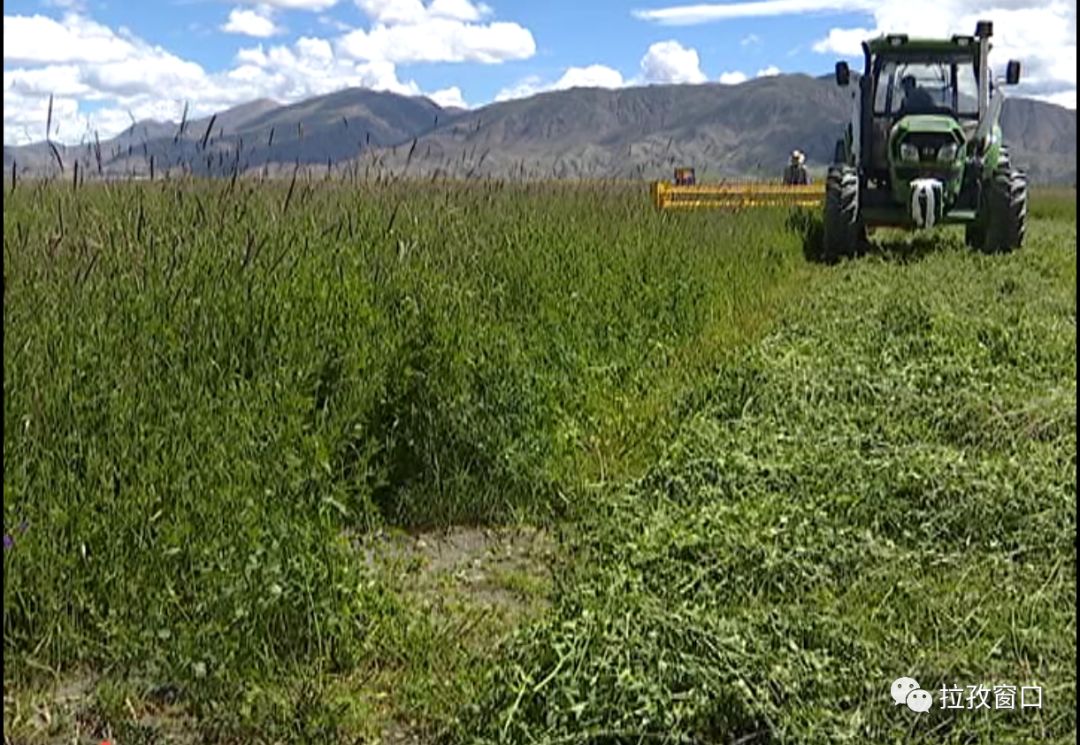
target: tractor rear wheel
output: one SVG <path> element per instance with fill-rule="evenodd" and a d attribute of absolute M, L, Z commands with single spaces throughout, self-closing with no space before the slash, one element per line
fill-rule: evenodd
<path fill-rule="evenodd" d="M 1024 172 L 1010 167 L 1007 162 L 999 164 L 989 182 L 984 186 L 981 215 L 973 238 L 981 240 L 981 249 L 987 253 L 999 253 L 1010 252 L 1021 247 L 1026 233 L 1027 204 L 1028 198 L 1027 179 Z"/>
<path fill-rule="evenodd" d="M 859 199 L 859 181 L 857 173 L 853 167 L 845 165 L 834 165 L 829 168 L 826 181 L 825 207 L 823 231 L 823 255 L 828 262 L 842 257 L 851 256 L 856 253 L 861 241 L 865 240 L 865 230 L 860 218 Z"/>

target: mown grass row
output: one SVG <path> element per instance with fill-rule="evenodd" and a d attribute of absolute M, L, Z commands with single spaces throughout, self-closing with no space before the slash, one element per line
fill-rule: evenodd
<path fill-rule="evenodd" d="M 1075 221 L 1070 218 L 1034 220 L 1025 249 L 1003 258 L 974 255 L 950 232 L 937 233 L 931 253 L 916 239 L 889 240 L 888 252 L 839 266 L 789 311 L 775 331 L 734 360 L 701 393 L 699 409 L 645 478 L 598 499 L 567 552 L 556 608 L 544 622 L 520 632 L 488 679 L 488 696 L 466 713 L 452 739 L 461 742 L 690 742 L 875 743 L 1074 742 L 1076 737 L 1076 366 Z M 940 711 L 941 687 L 1042 685 L 1042 709 Z M 888 685 L 899 676 L 912 676 L 935 697 L 934 710 L 922 715 L 892 704 Z"/>
<path fill-rule="evenodd" d="M 587 188 L 395 185 L 356 189 L 314 184 L 244 184 L 132 184 L 70 188 L 22 183 L 4 202 L 4 524 L 14 542 L 4 553 L 5 686 L 23 686 L 50 669 L 66 676 L 85 666 L 114 682 L 136 678 L 155 690 L 176 690 L 211 731 L 283 731 L 324 740 L 336 717 L 308 687 L 283 696 L 283 680 L 310 681 L 373 664 L 411 611 L 358 560 L 343 535 L 385 524 L 413 526 L 558 517 L 581 507 L 594 486 L 636 472 L 658 452 L 678 401 L 711 375 L 722 351 L 765 328 L 776 304 L 806 274 L 797 239 L 774 214 L 686 216 L 677 220 L 652 212 L 639 191 Z"/>

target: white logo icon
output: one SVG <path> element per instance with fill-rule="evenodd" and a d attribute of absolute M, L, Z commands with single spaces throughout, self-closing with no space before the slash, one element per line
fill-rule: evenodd
<path fill-rule="evenodd" d="M 924 713 L 930 710 L 932 703 L 931 695 L 926 691 L 921 689 L 917 689 L 910 692 L 906 699 L 906 703 L 909 709 L 918 713 Z"/>
<path fill-rule="evenodd" d="M 895 680 L 891 686 L 891 695 L 896 705 L 906 705 L 913 711 L 920 713 L 928 712 L 932 705 L 932 699 L 930 694 L 921 688 L 915 679 L 908 677 L 902 677 Z"/>

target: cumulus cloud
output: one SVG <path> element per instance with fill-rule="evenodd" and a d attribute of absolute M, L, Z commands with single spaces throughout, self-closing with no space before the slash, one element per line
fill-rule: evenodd
<path fill-rule="evenodd" d="M 721 74 L 718 79 L 721 84 L 730 85 L 736 85 L 745 81 L 749 78 L 746 74 L 740 71 L 729 71 Z"/>
<path fill-rule="evenodd" d="M 619 71 L 603 65 L 595 64 L 583 67 L 568 67 L 557 81 L 545 83 L 537 76 L 530 76 L 507 88 L 500 90 L 495 97 L 495 102 L 528 97 L 543 92 L 555 90 L 564 90 L 577 87 L 619 88 L 627 84 Z"/>
<path fill-rule="evenodd" d="M 616 69 L 600 64 L 566 68 L 558 80 L 546 82 L 537 76 L 529 76 L 498 92 L 495 97 L 495 102 L 528 97 L 542 92 L 580 87 L 595 87 L 613 89 L 636 85 L 651 84 L 678 84 L 707 82 L 708 78 L 701 69 L 699 57 L 696 49 L 684 47 L 673 39 L 652 44 L 646 51 L 639 63 L 639 75 L 628 80 Z"/>
<path fill-rule="evenodd" d="M 827 36 L 814 42 L 812 46 L 813 51 L 824 54 L 834 54 L 846 57 L 858 57 L 862 56 L 861 45 L 863 41 L 877 35 L 874 30 L 858 27 L 844 29 L 836 28 L 830 29 Z"/>
<path fill-rule="evenodd" d="M 199 96 L 190 102 L 189 117 L 203 116 L 260 97 L 289 102 L 353 86 L 389 91 L 405 95 L 422 94 L 416 82 L 399 80 L 395 65 L 385 60 L 358 62 L 335 55 L 332 44 L 326 39 L 302 37 L 293 44 L 243 49 L 236 56 L 234 65 L 228 70 L 209 74 L 202 67 L 134 37 L 122 38 L 107 28 L 80 18 L 69 24 L 64 31 L 71 43 L 65 48 L 53 48 L 60 60 L 80 59 L 79 64 L 57 64 L 4 70 L 4 143 L 17 144 L 42 139 L 49 94 L 55 94 L 53 120 L 65 129 L 54 136 L 60 142 L 75 142 L 96 129 L 104 139 L 119 133 L 135 119 L 177 120 L 185 102 L 179 98 L 197 90 Z M 16 59 L 22 59 L 27 53 L 15 48 Z M 5 17 L 5 31 L 9 30 L 10 17 Z M 79 33 L 86 32 L 89 43 Z"/>
<path fill-rule="evenodd" d="M 120 61 L 129 58 L 135 51 L 134 45 L 129 41 L 120 37 L 109 28 L 76 14 L 67 14 L 62 21 L 39 15 L 29 16 L 4 16 L 3 31 L 3 47 L 4 63 L 94 63 Z"/>
<path fill-rule="evenodd" d="M 650 83 L 701 83 L 707 81 L 707 76 L 702 72 L 697 51 L 692 48 L 686 48 L 676 41 L 668 40 L 652 44 L 640 62 L 641 73 L 644 81 Z"/>
<path fill-rule="evenodd" d="M 536 46 L 531 32 L 516 23 L 508 22 L 496 22 L 488 24 L 472 24 L 446 18 L 430 17 L 420 21 L 390 25 L 377 24 L 369 30 L 357 29 L 339 39 L 339 48 L 342 54 L 356 60 L 385 60 L 396 63 L 431 62 L 477 62 L 490 64 L 529 58 L 535 54 Z"/>
<path fill-rule="evenodd" d="M 178 119 L 186 98 L 190 98 L 189 117 L 199 117 L 258 98 L 268 98 L 287 103 L 349 87 L 361 87 L 409 95 L 425 94 L 418 84 L 399 76 L 398 64 L 408 62 L 499 62 L 533 56 L 536 45 L 530 32 L 516 23 L 492 20 L 492 8 L 474 0 L 354 0 L 371 22 L 368 30 L 341 29 L 340 22 L 322 23 L 337 32 L 334 38 L 301 37 L 292 43 L 243 48 L 228 67 L 213 72 L 121 29 L 115 30 L 75 11 L 58 19 L 42 15 L 6 15 L 4 19 L 4 143 L 15 144 L 42 139 L 48 96 L 54 94 L 54 120 L 65 127 L 58 141 L 78 141 L 87 131 L 98 130 L 105 139 L 129 126 L 132 118 Z M 264 39 L 279 32 L 275 17 L 282 11 L 322 11 L 336 4 L 336 0 L 237 0 L 221 30 Z M 442 105 L 467 107 L 463 93 L 456 85 L 427 94 Z M 576 74 L 568 70 L 567 81 L 573 82 Z"/>
<path fill-rule="evenodd" d="M 447 88 L 438 90 L 428 95 L 430 99 L 440 106 L 444 107 L 469 108 L 463 97 L 462 92 L 458 86 L 452 86 Z"/>
<path fill-rule="evenodd" d="M 277 27 L 269 13 L 270 9 L 265 7 L 258 10 L 252 10 L 236 8 L 230 12 L 227 22 L 221 26 L 221 30 L 230 33 L 250 36 L 258 38 L 267 38 L 281 33 L 281 29 Z"/>
<path fill-rule="evenodd" d="M 374 22 L 382 24 L 413 24 L 436 18 L 440 18 L 469 23 L 478 21 L 492 13 L 491 8 L 481 3 L 474 3 L 469 0 L 431 0 L 427 6 L 420 0 L 356 0 L 356 5 Z"/>
<path fill-rule="evenodd" d="M 617 88 L 624 86 L 623 76 L 617 70 L 600 64 L 595 64 L 584 67 L 570 67 L 554 85 L 554 89 L 559 90 L 580 87 Z"/>
<path fill-rule="evenodd" d="M 744 2 L 694 4 L 633 11 L 634 17 L 663 25 L 688 25 L 754 17 L 769 17 L 815 13 L 858 13 L 862 23 L 835 27 L 811 46 L 817 53 L 861 58 L 860 42 L 882 33 L 895 32 L 917 36 L 946 37 L 956 33 L 972 33 L 979 19 L 993 20 L 995 28 L 993 61 L 999 73 L 1007 60 L 1013 58 L 1021 60 L 1024 70 L 1021 84 L 1014 92 L 1060 103 L 1076 101 L 1076 0 L 1053 0 L 1035 4 L 1027 0 L 927 0 L 751 0 Z"/>
<path fill-rule="evenodd" d="M 476 62 L 489 64 L 531 58 L 536 52 L 535 41 L 530 31 L 516 23 L 503 21 L 484 21 L 493 13 L 489 6 L 469 0 L 432 0 L 426 5 L 420 0 L 355 0 L 358 7 L 372 21 L 369 29 L 355 29 L 339 39 L 338 46 L 341 54 L 355 60 L 385 60 L 396 63 L 431 62 Z"/>
<path fill-rule="evenodd" d="M 975 0 L 884 0 L 871 14 L 875 23 L 873 28 L 834 28 L 814 45 L 814 51 L 848 57 L 861 57 L 860 41 L 885 32 L 901 32 L 916 36 L 945 36 L 955 33 L 973 33 L 977 20 L 988 19 L 994 22 L 992 64 L 999 74 L 1009 59 L 1020 59 L 1024 72 L 1016 93 L 1033 96 L 1075 107 L 1076 83 L 1076 3 L 1057 0 L 1039 5 L 1013 0 L 999 0 L 989 9 Z"/>
<path fill-rule="evenodd" d="M 778 75 L 782 72 L 776 65 L 771 65 L 759 70 L 756 74 L 756 77 L 769 77 Z"/>

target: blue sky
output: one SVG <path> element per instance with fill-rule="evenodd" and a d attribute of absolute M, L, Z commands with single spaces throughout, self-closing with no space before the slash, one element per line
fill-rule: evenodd
<path fill-rule="evenodd" d="M 159 0 L 153 3 L 118 0 L 10 0 L 4 4 L 4 143 L 42 139 L 49 93 L 54 94 L 55 139 L 69 142 L 91 129 L 113 135 L 136 118 L 177 119 L 185 99 L 197 116 L 263 96 L 287 102 L 354 85 L 428 96 L 443 104 L 475 106 L 549 89 L 585 85 L 612 87 L 659 83 L 739 82 L 758 75 L 796 72 L 827 74 L 837 58 L 855 59 L 859 40 L 885 29 L 937 35 L 972 31 L 975 17 L 995 18 L 1002 65 L 1008 54 L 1025 62 L 1026 93 L 1075 107 L 1075 0 L 1056 0 L 1034 7 L 1024 0 L 760 0 L 685 5 L 661 0 L 290 0 Z"/>

